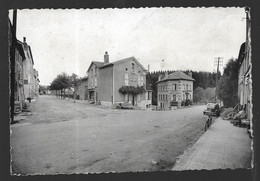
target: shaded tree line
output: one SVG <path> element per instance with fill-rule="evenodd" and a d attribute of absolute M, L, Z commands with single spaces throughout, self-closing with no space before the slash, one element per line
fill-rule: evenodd
<path fill-rule="evenodd" d="M 75 90 L 80 83 L 80 79 L 77 75 L 73 73 L 72 75 L 68 75 L 68 74 L 64 72 L 60 74 L 52 81 L 52 83 L 50 85 L 50 90 L 52 90 L 56 91 L 56 96 L 60 96 L 61 98 L 65 98 L 65 89 L 68 89 L 73 91 L 73 94 L 75 94 Z"/>
<path fill-rule="evenodd" d="M 194 89 L 193 94 L 193 101 L 199 103 L 204 103 L 215 102 L 216 88 L 211 88 L 211 87 L 204 89 L 201 87 L 196 87 L 198 88 Z"/>
<path fill-rule="evenodd" d="M 218 98 L 223 101 L 224 106 L 229 107 L 233 107 L 239 102 L 238 95 L 238 83 L 239 67 L 238 60 L 236 59 L 231 58 L 228 62 L 224 70 L 223 75 L 220 79 L 218 83 L 218 91 L 217 89 Z"/>
<path fill-rule="evenodd" d="M 231 58 L 224 69 L 223 76 L 219 72 L 218 79 L 218 83 L 217 96 L 219 100 L 223 101 L 224 106 L 229 107 L 233 107 L 239 102 L 238 95 L 238 81 L 239 67 L 238 60 Z M 210 102 L 215 102 L 216 86 L 216 79 L 217 73 L 214 73 L 202 71 L 192 71 L 192 76 L 195 80 L 193 86 L 194 90 L 193 94 L 194 102 L 204 102 L 202 103 Z M 163 75 L 167 72 L 170 74 L 175 71 L 154 71 L 155 72 L 148 72 L 146 76 L 147 81 L 147 85 L 153 90 L 152 95 L 152 104 L 157 105 L 157 87 L 156 83 L 158 80 L 159 75 Z M 189 70 L 182 72 L 188 74 Z"/>

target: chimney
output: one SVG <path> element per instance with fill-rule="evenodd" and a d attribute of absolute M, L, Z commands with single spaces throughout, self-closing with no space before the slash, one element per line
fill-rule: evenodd
<path fill-rule="evenodd" d="M 160 81 L 162 76 L 160 75 L 159 74 L 158 81 Z"/>
<path fill-rule="evenodd" d="M 109 63 L 109 56 L 107 51 L 106 50 L 104 57 L 104 63 Z"/>
<path fill-rule="evenodd" d="M 26 43 L 26 37 L 23 37 L 23 42 Z"/>
<path fill-rule="evenodd" d="M 165 74 L 165 78 L 169 77 L 168 76 L 168 71 L 166 71 Z"/>
<path fill-rule="evenodd" d="M 189 71 L 188 74 L 191 78 L 192 76 L 192 71 Z"/>

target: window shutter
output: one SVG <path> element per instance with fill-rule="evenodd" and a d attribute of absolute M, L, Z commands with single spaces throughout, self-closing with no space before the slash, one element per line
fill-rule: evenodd
<path fill-rule="evenodd" d="M 125 85 L 128 85 L 129 81 L 128 80 L 128 74 L 126 72 L 125 77 Z"/>
<path fill-rule="evenodd" d="M 141 76 L 141 86 L 145 85 L 144 84 L 144 79 L 143 78 L 145 77 Z"/>

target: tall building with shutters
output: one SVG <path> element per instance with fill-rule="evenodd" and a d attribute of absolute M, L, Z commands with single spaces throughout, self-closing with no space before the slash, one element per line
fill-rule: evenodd
<path fill-rule="evenodd" d="M 247 115 L 246 119 L 250 120 L 250 121 L 252 125 L 252 69 L 251 48 L 251 25 L 250 10 L 249 8 L 245 8 L 246 18 L 246 42 L 243 43 L 240 48 L 238 59 L 239 68 L 238 79 L 238 96 L 240 105 L 242 105 L 245 110 L 247 114 Z"/>
<path fill-rule="evenodd" d="M 152 91 L 147 89 L 146 84 L 146 75 L 147 71 L 139 62 L 135 57 L 131 57 L 115 61 L 110 63 L 107 51 L 104 56 L 104 62 L 93 61 L 90 65 L 88 69 L 88 100 L 97 103 L 104 105 L 114 105 L 120 103 L 128 103 L 141 108 L 145 108 L 151 106 L 151 95 Z"/>
<path fill-rule="evenodd" d="M 173 106 L 181 106 L 182 101 L 184 101 L 188 100 L 193 101 L 193 82 L 196 80 L 192 78 L 192 75 L 190 71 L 188 75 L 180 71 L 175 72 L 168 75 L 168 72 L 163 76 L 160 75 L 158 80 L 157 83 L 157 106 L 161 108 L 162 109 L 170 109 L 172 105 Z"/>

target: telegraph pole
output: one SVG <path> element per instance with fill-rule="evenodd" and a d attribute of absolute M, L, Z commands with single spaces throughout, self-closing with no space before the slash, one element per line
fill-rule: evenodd
<path fill-rule="evenodd" d="M 223 66 L 223 57 L 217 57 L 216 59 L 215 57 L 214 66 L 218 66 L 217 67 L 216 82 L 215 80 L 216 84 L 215 99 L 215 102 L 217 102 L 217 97 L 218 83 L 219 68 L 221 66 Z"/>

